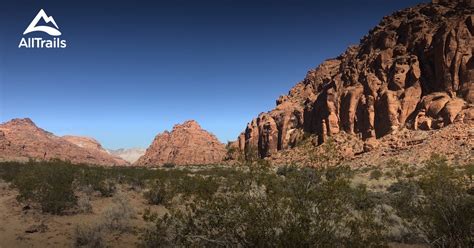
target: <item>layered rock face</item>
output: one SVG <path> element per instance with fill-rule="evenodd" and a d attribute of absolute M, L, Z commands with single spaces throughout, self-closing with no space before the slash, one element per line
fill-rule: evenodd
<path fill-rule="evenodd" d="M 248 156 L 268 157 L 277 152 L 295 146 L 298 141 L 303 139 L 304 133 L 316 134 L 318 144 L 322 143 L 330 136 L 343 131 L 369 141 L 397 131 L 404 128 L 428 130 L 441 128 L 454 122 L 470 122 L 474 116 L 474 7 L 472 1 L 440 1 L 435 3 L 423 4 L 397 12 L 385 18 L 362 39 L 360 44 L 349 48 L 339 57 L 325 61 L 315 69 L 308 72 L 305 79 L 292 88 L 288 95 L 282 96 L 277 100 L 275 109 L 261 114 L 249 123 L 244 131 L 233 145 Z"/>
<path fill-rule="evenodd" d="M 107 153 L 97 141 L 91 138 L 79 137 L 71 136 L 59 137 L 36 126 L 29 118 L 24 119 L 14 119 L 6 123 L 0 124 L 0 160 L 7 161 L 28 161 L 29 159 L 40 160 L 47 160 L 54 159 L 67 160 L 73 163 L 83 163 L 101 165 L 128 165 L 128 162 L 118 157 L 113 156 Z"/>
<path fill-rule="evenodd" d="M 108 151 L 108 152 L 125 160 L 129 162 L 130 163 L 135 163 L 141 156 L 145 154 L 146 149 L 142 148 L 131 148 L 127 149 L 121 148 L 123 149 L 109 150 Z"/>
<path fill-rule="evenodd" d="M 158 166 L 166 164 L 184 165 L 201 164 L 215 164 L 222 161 L 226 154 L 226 149 L 224 144 L 220 143 L 214 135 L 202 129 L 198 123 L 191 120 L 179 125 L 175 125 L 171 132 L 166 131 L 157 135 L 152 143 L 143 156 L 139 158 L 135 165 L 142 166 Z"/>

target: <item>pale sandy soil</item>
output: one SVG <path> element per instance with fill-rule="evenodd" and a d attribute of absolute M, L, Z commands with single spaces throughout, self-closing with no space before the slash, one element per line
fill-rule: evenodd
<path fill-rule="evenodd" d="M 18 203 L 16 199 L 18 192 L 10 187 L 5 182 L 0 182 L 0 248 L 23 247 L 74 247 L 74 231 L 77 225 L 93 225 L 100 221 L 102 212 L 113 204 L 111 197 L 93 197 L 91 201 L 92 209 L 92 213 L 84 214 L 74 214 L 58 216 L 48 214 L 44 214 L 39 210 L 35 209 L 23 210 L 25 204 Z M 153 212 L 162 213 L 166 211 L 163 207 L 157 206 L 151 206 L 146 203 L 141 194 L 133 191 L 122 191 L 135 211 L 135 216 L 131 220 L 131 227 L 129 231 L 123 233 L 117 232 L 107 233 L 106 238 L 107 247 L 135 247 L 138 240 L 138 233 L 140 229 L 146 227 L 147 223 L 143 221 L 142 214 L 146 208 L 150 208 Z"/>

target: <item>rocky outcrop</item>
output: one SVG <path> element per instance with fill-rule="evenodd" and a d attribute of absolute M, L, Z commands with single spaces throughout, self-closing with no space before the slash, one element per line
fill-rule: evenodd
<path fill-rule="evenodd" d="M 78 137 L 72 136 L 59 137 L 38 127 L 29 118 L 23 119 L 14 119 L 6 123 L 0 124 L 0 161 L 28 161 L 29 159 L 38 160 L 44 160 L 57 159 L 70 161 L 73 163 L 82 163 L 100 165 L 129 165 L 126 161 L 108 154 L 97 141 L 91 138 Z"/>
<path fill-rule="evenodd" d="M 197 122 L 191 120 L 175 126 L 171 132 L 166 131 L 157 135 L 152 143 L 143 156 L 139 158 L 135 165 L 142 166 L 160 166 L 166 164 L 182 165 L 205 164 L 215 164 L 222 161 L 226 154 L 226 149 L 224 144 L 220 143 L 214 135 L 202 129 Z"/>
<path fill-rule="evenodd" d="M 433 3 L 423 4 L 397 12 L 385 18 L 362 39 L 360 45 L 350 47 L 339 57 L 325 61 L 315 69 L 308 72 L 304 80 L 291 89 L 288 95 L 282 96 L 278 99 L 276 108 L 252 120 L 233 146 L 237 147 L 247 156 L 268 157 L 278 151 L 293 147 L 308 133 L 316 135 L 317 143 L 321 144 L 330 136 L 342 131 L 365 140 L 377 139 L 405 128 L 427 130 L 441 128 L 454 122 L 467 122 L 472 111 L 474 100 L 474 10 L 471 1 L 440 1 Z"/>
<path fill-rule="evenodd" d="M 120 149 L 112 150 L 108 150 L 108 152 L 125 160 L 129 162 L 130 163 L 135 163 L 141 156 L 145 154 L 146 149 L 142 148 L 132 148 L 126 149 L 122 148 Z"/>

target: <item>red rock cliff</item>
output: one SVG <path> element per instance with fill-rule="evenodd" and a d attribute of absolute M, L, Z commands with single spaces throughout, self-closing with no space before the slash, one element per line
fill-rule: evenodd
<path fill-rule="evenodd" d="M 320 143 L 324 142 L 327 137 L 342 131 L 353 134 L 365 140 L 379 138 L 403 128 L 418 129 L 438 129 L 455 122 L 470 122 L 474 116 L 474 14 L 472 1 L 462 1 L 458 0 L 424 4 L 396 12 L 386 17 L 362 39 L 359 45 L 348 48 L 346 52 L 336 58 L 325 61 L 315 69 L 309 71 L 304 80 L 293 87 L 288 94 L 279 98 L 275 109 L 261 114 L 249 123 L 234 145 L 247 155 L 253 153 L 261 157 L 270 156 L 280 150 L 293 147 L 302 137 L 304 132 L 316 134 Z"/>

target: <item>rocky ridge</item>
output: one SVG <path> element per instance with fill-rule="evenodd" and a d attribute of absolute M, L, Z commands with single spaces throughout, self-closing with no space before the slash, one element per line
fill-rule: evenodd
<path fill-rule="evenodd" d="M 0 125 L 0 161 L 28 161 L 29 159 L 38 160 L 47 160 L 54 159 L 67 160 L 73 163 L 83 163 L 101 165 L 117 165 L 124 166 L 130 164 L 123 159 L 111 155 L 106 151 L 102 147 L 97 141 L 91 138 L 83 137 L 69 136 L 59 137 L 36 126 L 34 122 L 28 118 L 23 119 L 13 119 Z"/>
<path fill-rule="evenodd" d="M 257 157 L 264 158 L 275 156 L 282 151 L 292 148 L 309 136 L 313 137 L 316 145 L 322 144 L 331 137 L 344 133 L 354 137 L 361 141 L 368 151 L 378 146 L 380 139 L 390 134 L 395 134 L 404 130 L 437 130 L 453 123 L 470 124 L 474 119 L 474 2 L 465 0 L 449 1 L 440 0 L 398 11 L 386 17 L 362 39 L 359 45 L 350 47 L 339 57 L 327 60 L 316 68 L 308 72 L 304 80 L 295 85 L 288 93 L 277 100 L 275 109 L 261 114 L 250 122 L 235 142 L 231 145 L 247 157 Z"/>
<path fill-rule="evenodd" d="M 174 126 L 171 132 L 166 131 L 157 135 L 152 143 L 148 148 L 143 156 L 138 159 L 139 160 L 133 164 L 140 166 L 158 166 L 166 164 L 182 165 L 205 164 L 215 164 L 222 161 L 226 154 L 226 149 L 224 144 L 220 143 L 214 135 L 202 129 L 196 121 L 191 120 Z"/>

